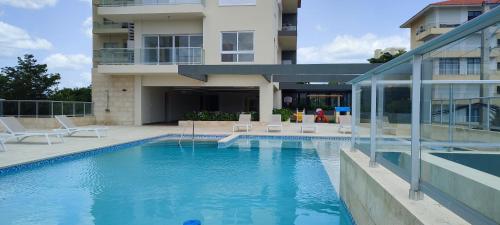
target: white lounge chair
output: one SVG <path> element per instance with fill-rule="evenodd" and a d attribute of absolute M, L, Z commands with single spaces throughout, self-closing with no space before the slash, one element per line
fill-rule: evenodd
<path fill-rule="evenodd" d="M 350 133 L 352 132 L 352 128 L 351 119 L 352 119 L 350 115 L 342 115 L 340 116 L 339 117 L 339 126 L 338 131 L 341 133 Z"/>
<path fill-rule="evenodd" d="M 74 133 L 81 132 L 95 132 L 97 137 L 100 138 L 107 133 L 108 128 L 104 127 L 79 127 L 75 125 L 71 119 L 64 115 L 57 115 L 59 116 L 55 116 L 56 120 L 60 123 L 61 127 L 61 129 L 57 129 L 65 132 L 70 136 L 74 134 Z"/>
<path fill-rule="evenodd" d="M 271 116 L 271 120 L 269 124 L 267 126 L 267 131 L 268 133 L 271 129 L 272 128 L 276 128 L 280 130 L 278 131 L 282 131 L 283 130 L 283 126 L 281 116 L 280 114 L 276 114 L 278 115 L 273 115 Z"/>
<path fill-rule="evenodd" d="M 2 151 L 6 151 L 7 149 L 5 145 L 5 143 L 8 139 L 12 138 L 12 135 L 5 133 L 0 133 L 0 152 Z"/>
<path fill-rule="evenodd" d="M 49 145 L 53 144 L 52 143 L 49 137 L 53 136 L 57 137 L 61 139 L 61 142 L 64 142 L 63 136 L 64 134 L 63 132 L 53 131 L 33 131 L 25 129 L 25 128 L 16 118 L 12 117 L 0 117 L 0 123 L 5 127 L 7 131 L 11 136 L 10 138 L 16 138 L 18 142 L 19 142 L 29 137 L 42 136 L 46 138 L 48 146 Z"/>
<path fill-rule="evenodd" d="M 315 122 L 315 116 L 313 115 L 305 115 L 304 114 L 303 119 L 301 126 L 301 133 L 303 133 L 308 130 L 314 132 L 318 131 L 317 130 L 317 126 Z"/>
<path fill-rule="evenodd" d="M 241 114 L 239 115 L 239 119 L 233 126 L 233 132 L 238 131 L 239 131 L 239 128 L 242 127 L 246 129 L 246 133 L 247 132 L 252 128 L 251 119 L 251 115 L 249 114 Z"/>

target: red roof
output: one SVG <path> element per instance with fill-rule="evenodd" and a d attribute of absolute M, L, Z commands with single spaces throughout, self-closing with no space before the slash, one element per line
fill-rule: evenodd
<path fill-rule="evenodd" d="M 446 0 L 448 1 L 443 1 L 430 4 L 433 5 L 444 5 L 442 6 L 451 5 L 481 5 L 484 3 L 500 3 L 500 0 Z"/>

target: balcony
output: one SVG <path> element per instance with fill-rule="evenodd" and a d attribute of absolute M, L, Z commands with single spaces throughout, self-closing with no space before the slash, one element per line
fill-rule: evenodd
<path fill-rule="evenodd" d="M 128 33 L 129 25 L 129 23 L 96 23 L 96 21 L 93 25 L 93 33 L 98 34 L 124 34 Z"/>
<path fill-rule="evenodd" d="M 416 40 L 419 41 L 427 41 L 435 37 L 448 32 L 461 25 L 461 23 L 453 22 L 449 22 L 451 23 L 428 23 L 421 26 L 417 29 L 416 34 Z"/>
<path fill-rule="evenodd" d="M 97 14 L 115 21 L 122 21 L 141 20 L 148 19 L 146 20 L 165 19 L 187 19 L 202 18 L 204 15 L 204 0 L 100 0 L 98 5 Z"/>
<path fill-rule="evenodd" d="M 138 74 L 136 73 L 147 74 L 177 73 L 177 69 L 176 65 L 198 65 L 204 63 L 203 50 L 201 47 L 178 47 L 176 48 L 149 48 L 137 49 L 117 48 L 101 49 L 94 52 L 94 60 L 97 65 L 98 71 L 99 73 L 108 74 Z"/>

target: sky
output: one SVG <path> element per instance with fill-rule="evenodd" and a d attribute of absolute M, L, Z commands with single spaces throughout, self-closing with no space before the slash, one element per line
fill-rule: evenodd
<path fill-rule="evenodd" d="M 372 57 L 375 49 L 391 47 L 402 47 L 409 48 L 409 30 L 399 28 L 400 25 L 428 4 L 436 1 L 421 0 L 302 0 L 302 7 L 299 11 L 298 23 L 298 63 L 365 63 L 368 58 Z M 0 67 L 15 66 L 17 62 L 17 58 L 27 53 L 34 54 L 39 63 L 47 63 L 50 73 L 60 73 L 62 78 L 59 87 L 76 87 L 89 86 L 91 79 L 91 64 L 92 60 L 91 37 L 91 0 L 0 0 Z"/>

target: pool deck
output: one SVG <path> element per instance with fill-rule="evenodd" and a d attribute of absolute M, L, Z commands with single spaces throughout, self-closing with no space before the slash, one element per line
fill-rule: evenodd
<path fill-rule="evenodd" d="M 7 150 L 3 152 L 0 151 L 0 168 L 12 166 L 41 160 L 74 153 L 83 152 L 93 149 L 103 147 L 170 134 L 179 134 L 184 133 L 190 135 L 192 131 L 191 127 L 168 126 L 156 125 L 148 126 L 108 126 L 108 136 L 100 139 L 96 138 L 92 132 L 84 132 L 78 133 L 71 137 L 65 137 L 63 144 L 56 138 L 51 138 L 54 142 L 51 146 L 47 145 L 44 138 L 34 137 L 27 138 L 23 142 L 18 143 L 13 140 L 6 143 Z M 255 125 L 248 135 L 298 136 L 337 136 L 350 137 L 350 133 L 342 134 L 337 132 L 338 128 L 338 124 L 318 124 L 318 131 L 315 133 L 309 133 L 301 134 L 297 124 L 292 123 L 284 125 L 283 132 L 266 132 L 266 127 L 262 125 Z M 232 134 L 232 127 L 198 127 L 194 130 L 196 135 L 223 135 L 228 136 Z M 246 132 L 235 132 L 238 134 L 247 134 Z"/>

